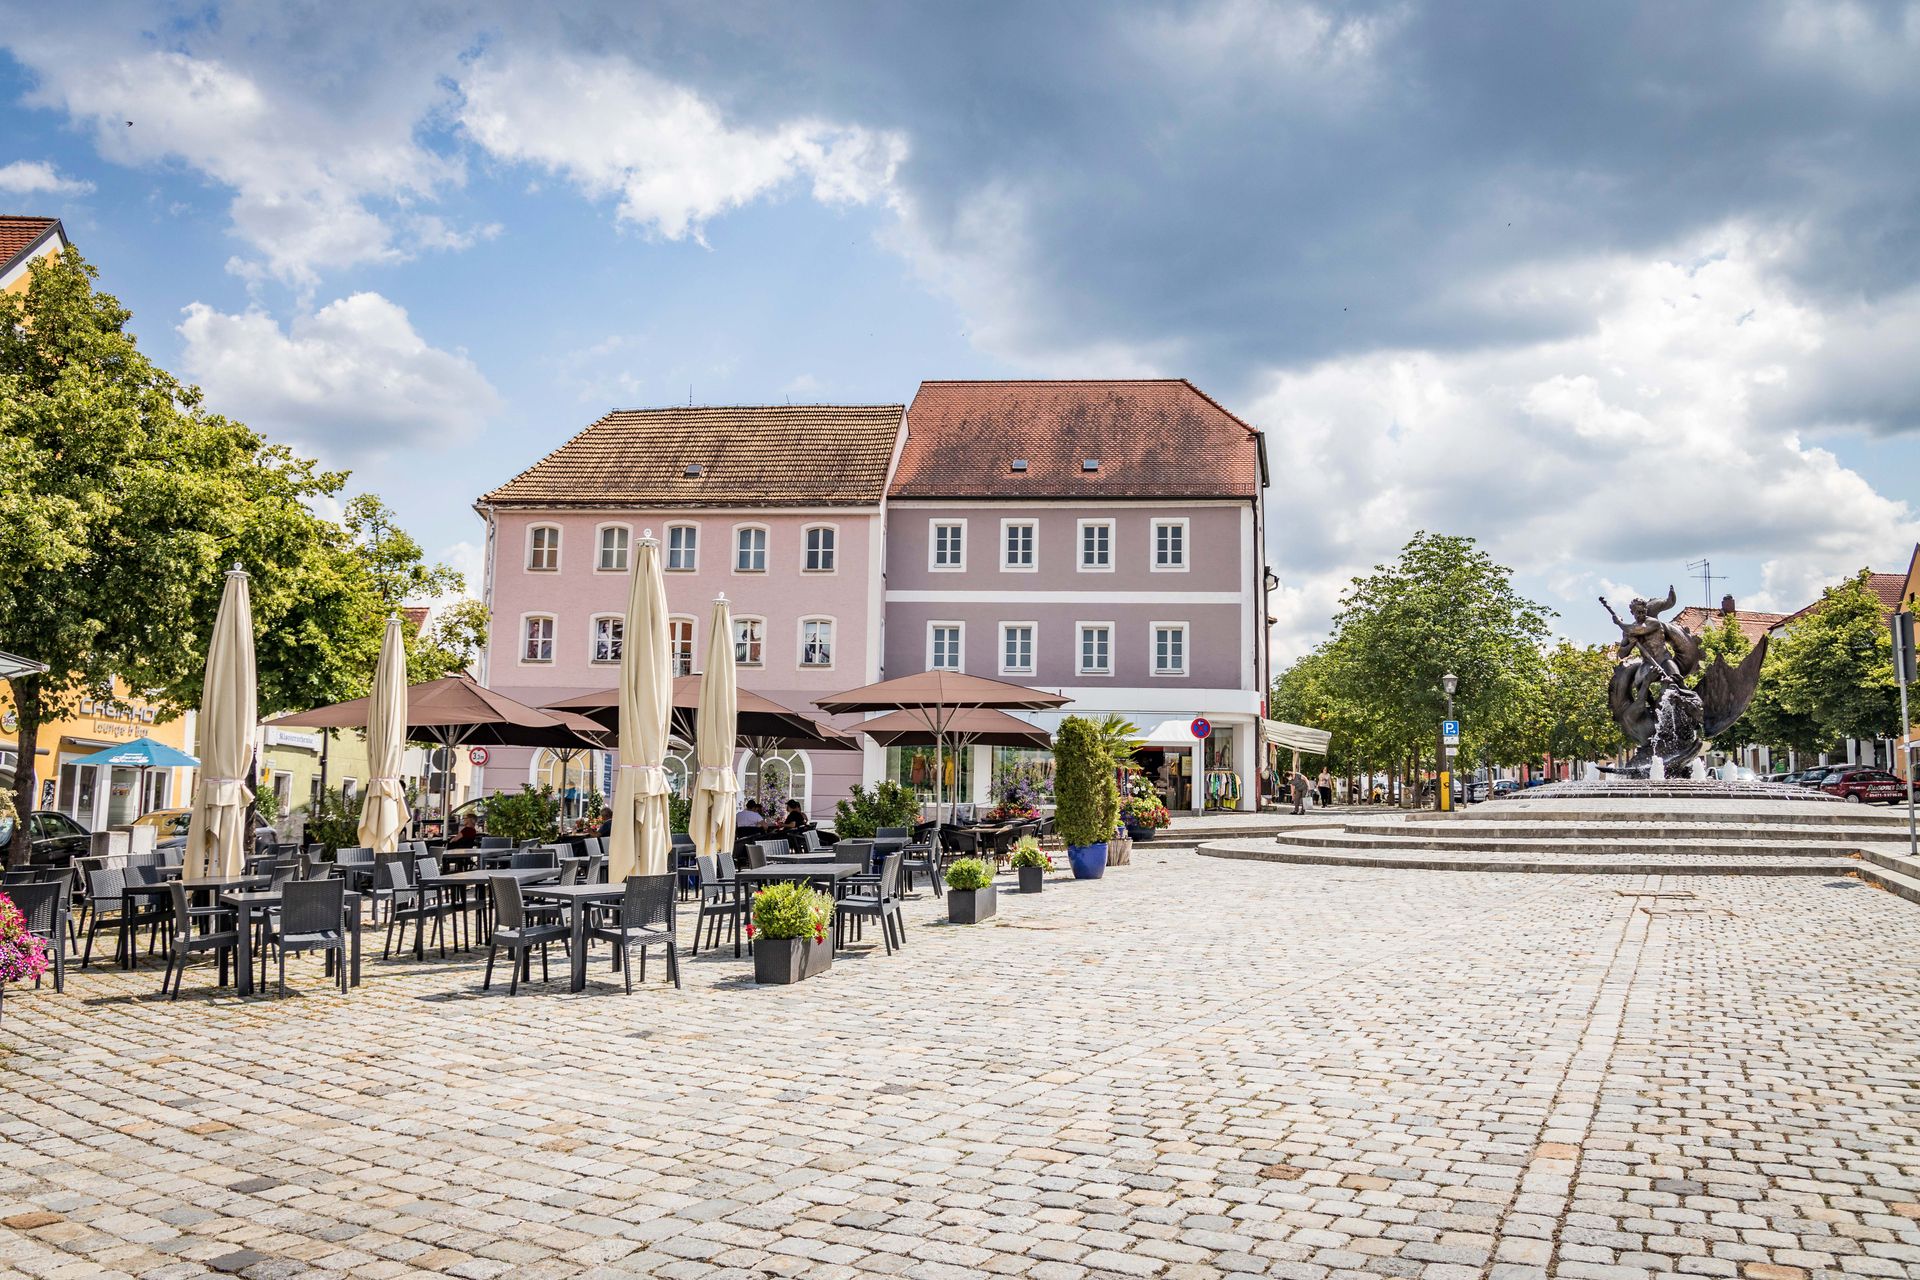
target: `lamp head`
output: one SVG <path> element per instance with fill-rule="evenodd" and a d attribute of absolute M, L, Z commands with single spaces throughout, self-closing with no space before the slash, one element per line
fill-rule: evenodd
<path fill-rule="evenodd" d="M 1455 692 L 1458 685 L 1458 678 L 1450 672 L 1441 676 L 1440 683 L 1444 693 L 1450 698 Z"/>

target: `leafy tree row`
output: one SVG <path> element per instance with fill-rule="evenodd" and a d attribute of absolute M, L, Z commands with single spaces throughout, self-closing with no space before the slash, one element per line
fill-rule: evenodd
<path fill-rule="evenodd" d="M 142 353 L 127 326 L 131 315 L 114 297 L 95 288 L 97 271 L 69 249 L 34 263 L 26 291 L 0 297 L 0 647 L 49 664 L 47 674 L 11 680 L 18 730 L 17 807 L 34 807 L 33 768 L 41 726 L 75 711 L 79 699 L 119 679 L 173 712 L 198 703 L 205 653 L 228 565 L 238 564 L 250 573 L 262 716 L 361 695 L 368 688 L 386 618 L 404 601 L 463 587 L 457 571 L 424 564 L 420 549 L 371 494 L 351 500 L 338 524 L 313 509 L 340 494 L 348 479 L 205 407 L 199 388 L 181 383 Z M 447 609 L 431 633 L 414 640 L 409 676 L 428 679 L 464 667 L 485 640 L 485 612 L 473 602 Z M 16 825 L 16 846 L 26 839 L 25 823 Z"/>

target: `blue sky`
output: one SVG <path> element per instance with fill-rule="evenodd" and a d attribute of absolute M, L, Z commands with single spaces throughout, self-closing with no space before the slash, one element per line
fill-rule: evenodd
<path fill-rule="evenodd" d="M 906 401 L 921 377 L 1187 375 L 1270 433 L 1282 652 L 1322 636 L 1342 584 L 1422 528 L 1477 535 L 1581 639 L 1606 635 L 1595 592 L 1660 591 L 1702 555 L 1749 606 L 1792 609 L 1838 573 L 1902 567 L 1919 533 L 1920 192 L 1910 149 L 1920 121 L 1920 7 L 1905 2 L 1581 7 L 1203 0 L 1168 5 L 522 6 L 90 6 L 88 26 L 55 27 L 11 4 L 0 40 L 0 205 L 58 217 L 134 313 L 143 343 L 227 411 L 340 467 L 391 502 L 431 550 L 472 568 L 479 528 L 469 502 L 610 407 L 685 402 Z"/>

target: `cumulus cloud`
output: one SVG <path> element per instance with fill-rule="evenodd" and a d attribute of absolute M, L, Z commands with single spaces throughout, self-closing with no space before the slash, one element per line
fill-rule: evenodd
<path fill-rule="evenodd" d="M 52 164 L 41 161 L 23 161 L 12 162 L 0 167 L 0 192 L 16 195 L 33 195 L 76 196 L 90 193 L 94 188 L 92 183 L 63 177 Z"/>
<path fill-rule="evenodd" d="M 813 197 L 826 203 L 867 203 L 884 197 L 905 154 L 905 141 L 895 134 L 804 118 L 763 129 L 731 125 L 711 102 L 620 57 L 548 53 L 544 55 L 481 55 L 461 78 L 460 124 L 479 145 L 500 160 L 536 165 L 562 176 L 592 197 L 618 196 L 617 216 L 669 239 L 700 238 L 704 222 L 799 180 L 810 182 Z"/>
<path fill-rule="evenodd" d="M 466 355 L 433 348 L 415 331 L 405 310 L 378 293 L 356 293 L 294 320 L 286 330 L 260 309 L 229 315 L 200 302 L 187 307 L 180 326 L 185 371 L 205 389 L 210 405 L 276 437 L 290 439 L 330 460 L 353 461 L 412 446 L 441 446 L 463 439 L 497 408 L 499 397 Z"/>

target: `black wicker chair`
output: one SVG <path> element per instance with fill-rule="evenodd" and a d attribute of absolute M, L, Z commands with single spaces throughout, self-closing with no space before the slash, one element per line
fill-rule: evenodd
<path fill-rule="evenodd" d="M 587 931 L 590 938 L 608 940 L 614 944 L 613 966 L 623 974 L 626 991 L 631 994 L 633 979 L 631 949 L 639 948 L 640 979 L 644 983 L 647 951 L 651 946 L 664 946 L 666 953 L 668 975 L 677 989 L 681 984 L 678 962 L 674 875 L 627 877 L 616 915 Z"/>
<path fill-rule="evenodd" d="M 507 949 L 512 970 L 509 995 L 517 995 L 518 984 L 524 973 L 530 977 L 530 962 L 533 949 L 539 947 L 542 961 L 542 982 L 550 981 L 548 954 L 550 945 L 557 941 L 565 945 L 570 937 L 570 929 L 566 925 L 530 923 L 526 914 L 519 881 L 509 876 L 491 877 L 495 916 L 482 990 L 489 990 L 497 952 L 503 947 Z"/>
<path fill-rule="evenodd" d="M 161 994 L 167 994 L 171 983 L 171 999 L 177 1001 L 186 968 L 194 954 L 209 951 L 217 952 L 220 987 L 227 984 L 230 961 L 237 964 L 238 935 L 231 910 L 218 907 L 191 907 L 185 888 L 174 882 L 170 886 L 172 918 L 169 935 L 168 967 L 162 983 Z M 202 921 L 208 925 L 207 933 L 196 932 Z"/>
<path fill-rule="evenodd" d="M 46 942 L 53 955 L 54 989 L 64 991 L 71 892 L 71 880 L 64 873 L 52 872 L 59 879 L 45 879 L 9 885 L 6 892 L 25 918 L 27 931 Z"/>
<path fill-rule="evenodd" d="M 281 906 L 277 914 L 269 916 L 261 960 L 261 982 L 264 986 L 267 950 L 278 953 L 279 994 L 285 995 L 285 959 L 290 952 L 322 951 L 329 973 L 336 978 L 341 993 L 346 992 L 348 984 L 343 880 L 326 879 L 309 881 L 293 880 L 283 885 Z"/>

